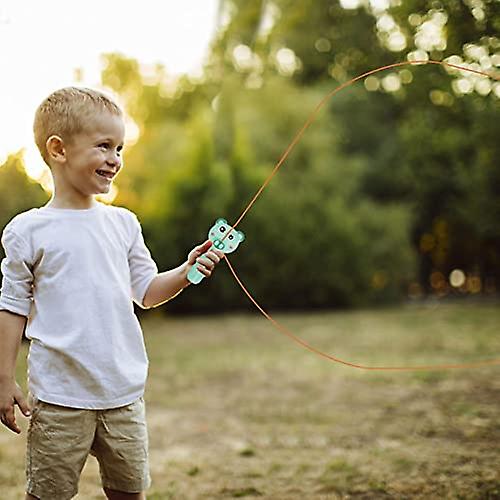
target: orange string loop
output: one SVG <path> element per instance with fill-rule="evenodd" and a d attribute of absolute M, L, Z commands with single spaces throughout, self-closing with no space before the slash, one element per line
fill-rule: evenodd
<path fill-rule="evenodd" d="M 411 61 L 399 62 L 374 69 L 357 76 L 335 88 L 322 99 L 296 134 L 276 164 L 274 168 L 245 208 L 231 229 L 225 234 L 224 239 L 231 233 L 241 221 L 276 174 L 295 146 L 300 140 L 307 128 L 312 124 L 322 107 L 337 93 L 361 79 L 376 73 L 400 66 L 412 65 L 435 64 L 488 77 L 500 81 L 500 76 L 442 61 L 426 60 Z M 312 346 L 292 333 L 262 308 L 240 280 L 226 255 L 225 260 L 235 279 L 243 291 L 255 306 L 273 325 L 279 331 L 304 348 L 327 360 L 348 366 L 357 369 L 375 371 L 431 371 L 476 368 L 500 364 L 500 359 L 481 360 L 474 362 L 454 364 L 423 365 L 417 366 L 370 366 L 353 363 L 328 354 Z"/>

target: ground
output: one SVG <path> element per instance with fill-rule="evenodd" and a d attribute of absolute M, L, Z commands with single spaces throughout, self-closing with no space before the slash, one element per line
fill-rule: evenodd
<path fill-rule="evenodd" d="M 476 369 L 403 373 L 361 371 L 331 363 L 291 343 L 258 313 L 190 318 L 166 318 L 154 311 L 141 317 L 151 362 L 147 396 L 152 482 L 148 500 L 252 498 L 273 499 L 491 499 L 500 498 L 500 365 Z M 289 329 L 317 347 L 351 361 L 374 365 L 393 365 L 467 361 L 500 357 L 500 309 L 497 304 L 429 304 L 381 310 L 276 315 Z M 25 432 L 17 437 L 3 428 L 0 432 L 0 497 L 6 500 L 23 498 Z M 96 461 L 90 457 L 83 474 L 78 499 L 102 498 Z M 19 374 L 24 372 L 24 362 L 19 362 Z M 25 357 L 26 345 L 19 358 Z"/>

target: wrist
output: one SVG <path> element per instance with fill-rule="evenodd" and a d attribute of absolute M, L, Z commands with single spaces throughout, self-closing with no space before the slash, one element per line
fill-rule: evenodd
<path fill-rule="evenodd" d="M 185 263 L 180 266 L 180 272 L 181 284 L 182 288 L 184 288 L 188 287 L 191 283 L 188 279 L 187 277 L 189 270 L 191 266 L 187 260 Z"/>

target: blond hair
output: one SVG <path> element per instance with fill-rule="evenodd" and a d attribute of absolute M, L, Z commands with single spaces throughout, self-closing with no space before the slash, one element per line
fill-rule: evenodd
<path fill-rule="evenodd" d="M 106 110 L 114 115 L 122 116 L 123 112 L 116 102 L 112 98 L 101 92 L 93 89 L 77 87 L 67 87 L 58 90 L 49 95 L 39 106 L 35 114 L 33 129 L 36 144 L 45 162 L 50 166 L 46 143 L 49 137 L 56 134 L 64 141 L 70 142 L 73 136 L 86 130 L 87 126 L 93 115 L 97 112 Z"/>

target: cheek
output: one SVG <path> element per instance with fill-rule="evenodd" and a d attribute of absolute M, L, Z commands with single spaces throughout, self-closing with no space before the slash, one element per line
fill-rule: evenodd
<path fill-rule="evenodd" d="M 101 163 L 105 160 L 105 156 L 104 153 L 98 150 L 94 150 L 90 155 L 89 160 L 93 163 Z"/>

